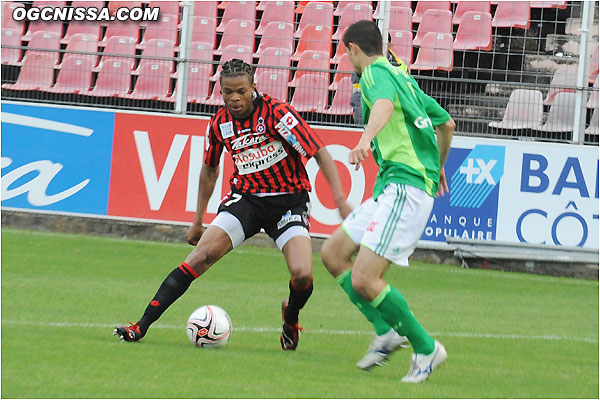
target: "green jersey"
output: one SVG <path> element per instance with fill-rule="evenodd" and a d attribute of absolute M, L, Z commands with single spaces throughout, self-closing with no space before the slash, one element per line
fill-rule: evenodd
<path fill-rule="evenodd" d="M 402 183 L 417 187 L 427 192 L 430 196 L 434 197 L 439 185 L 440 157 L 433 127 L 447 122 L 451 117 L 436 101 L 421 90 L 414 78 L 401 69 L 392 65 L 384 56 L 378 58 L 363 70 L 360 82 L 362 89 L 362 103 L 363 120 L 367 122 L 374 103 L 379 99 L 389 99 L 395 105 L 392 117 L 371 143 L 371 149 L 379 170 L 374 188 L 374 200 L 378 197 L 389 183 Z"/>

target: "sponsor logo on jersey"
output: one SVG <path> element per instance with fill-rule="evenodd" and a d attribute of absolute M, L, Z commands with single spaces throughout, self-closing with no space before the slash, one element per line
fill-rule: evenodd
<path fill-rule="evenodd" d="M 279 122 L 275 127 L 278 132 L 297 152 L 306 157 L 307 153 L 302 147 L 302 146 L 296 137 L 292 132 L 291 129 L 297 125 L 298 123 L 297 119 L 290 113 L 287 113 Z"/>
<path fill-rule="evenodd" d="M 247 150 L 238 154 L 233 155 L 234 161 L 240 175 L 244 175 L 267 169 L 274 165 L 286 157 L 287 153 L 281 142 L 275 141 L 267 144 L 261 147 Z"/>
<path fill-rule="evenodd" d="M 291 222 L 297 222 L 301 221 L 302 216 L 298 215 L 294 214 L 294 215 L 291 214 L 291 210 L 288 210 L 282 217 L 280 221 L 277 224 L 277 228 L 280 229 L 286 225 Z"/>
<path fill-rule="evenodd" d="M 220 128 L 221 134 L 224 139 L 234 136 L 233 123 L 232 121 L 228 121 L 230 122 L 222 123 L 220 124 Z"/>
<path fill-rule="evenodd" d="M 231 141 L 231 145 L 233 150 L 237 150 L 261 143 L 269 139 L 265 135 L 260 135 L 248 134 L 250 135 L 245 135 L 235 139 Z"/>
<path fill-rule="evenodd" d="M 422 129 L 429 127 L 432 127 L 432 123 L 430 119 L 429 118 L 419 117 L 415 119 L 414 124 L 417 128 Z"/>

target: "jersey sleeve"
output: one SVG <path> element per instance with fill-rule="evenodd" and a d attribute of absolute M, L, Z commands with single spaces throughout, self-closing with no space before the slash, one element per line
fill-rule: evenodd
<path fill-rule="evenodd" d="M 308 124 L 307 122 L 303 120 L 295 109 L 291 105 L 284 103 L 280 103 L 273 106 L 273 123 L 276 130 L 286 142 L 292 146 L 297 152 L 306 157 L 313 157 L 318 150 L 324 146 L 320 138 Z"/>
<path fill-rule="evenodd" d="M 220 140 L 221 136 L 219 131 L 219 127 L 214 118 L 209 121 L 206 131 L 205 142 L 204 163 L 210 167 L 217 167 L 219 164 L 221 155 L 224 147 L 222 141 Z"/>
<path fill-rule="evenodd" d="M 390 84 L 390 72 L 386 69 L 374 65 L 363 73 L 360 80 L 361 89 L 365 97 L 366 97 L 372 105 L 379 99 L 387 99 L 393 102 L 396 97 L 396 89 L 394 85 Z"/>
<path fill-rule="evenodd" d="M 427 94 L 419 87 L 417 82 L 411 77 L 413 87 L 415 90 L 416 94 L 419 99 L 432 123 L 433 126 L 441 125 L 451 119 L 451 117 L 447 111 L 442 107 L 441 107 L 437 101 Z"/>

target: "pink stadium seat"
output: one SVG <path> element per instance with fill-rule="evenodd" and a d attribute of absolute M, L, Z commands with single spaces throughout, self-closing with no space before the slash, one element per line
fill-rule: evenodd
<path fill-rule="evenodd" d="M 255 56 L 259 56 L 264 52 L 266 48 L 270 48 L 272 47 L 282 49 L 289 50 L 290 54 L 293 50 L 294 42 L 294 27 L 292 23 L 274 22 L 270 22 L 266 27 L 257 50 Z"/>
<path fill-rule="evenodd" d="M 333 4 L 325 2 L 315 1 L 313 2 L 309 2 L 305 7 L 295 34 L 295 38 L 301 38 L 303 32 L 308 25 L 313 25 L 333 28 Z"/>
<path fill-rule="evenodd" d="M 179 16 L 180 11 L 179 8 L 179 1 L 149 1 L 149 7 L 152 8 L 156 8 L 156 7 L 160 8 L 160 16 L 167 14 Z"/>
<path fill-rule="evenodd" d="M 110 1 L 108 2 L 108 6 L 111 15 L 114 15 L 118 9 L 124 7 L 128 8 L 141 7 L 143 2 L 139 1 Z"/>
<path fill-rule="evenodd" d="M 193 19 L 192 37 L 191 42 L 201 42 L 205 43 L 209 45 L 213 50 L 216 42 L 216 17 L 194 16 Z"/>
<path fill-rule="evenodd" d="M 530 5 L 528 1 L 508 1 L 504 0 L 499 2 L 493 17 L 492 26 L 498 28 L 517 28 L 528 29 L 530 25 Z"/>
<path fill-rule="evenodd" d="M 303 31 L 298 43 L 296 50 L 291 59 L 295 61 L 299 60 L 303 53 L 311 50 L 315 51 L 326 52 L 329 59 L 331 51 L 331 39 L 332 28 L 331 26 L 311 25 L 307 25 Z"/>
<path fill-rule="evenodd" d="M 141 43 L 136 48 L 143 49 L 148 40 L 157 39 L 171 41 L 176 44 L 178 36 L 178 15 L 166 14 L 161 13 L 159 17 L 159 21 L 146 23 L 146 29 Z"/>
<path fill-rule="evenodd" d="M 104 60 L 101 64 L 101 68 L 96 81 L 95 86 L 92 91 L 89 92 L 88 95 L 102 97 L 123 97 L 128 94 L 130 86 L 131 74 L 130 76 L 131 69 L 130 64 L 122 59 L 112 58 Z"/>
<path fill-rule="evenodd" d="M 14 9 L 24 7 L 23 3 L 10 2 L 6 2 L 2 1 L 2 28 L 3 32 L 6 29 L 13 31 L 18 34 L 19 38 L 23 35 L 25 27 L 25 23 L 22 21 L 16 21 L 12 18 L 12 14 Z"/>
<path fill-rule="evenodd" d="M 75 0 L 71 2 L 71 7 L 78 7 L 89 8 L 93 7 L 99 9 L 103 7 L 104 7 L 105 2 L 101 0 Z"/>
<path fill-rule="evenodd" d="M 146 63 L 141 66 L 138 78 L 134 89 L 132 93 L 126 97 L 134 99 L 157 100 L 165 100 L 168 96 L 170 89 L 170 67 L 162 63 Z"/>
<path fill-rule="evenodd" d="M 125 64 L 129 65 L 129 69 L 133 69 L 135 64 L 135 41 L 130 37 L 113 36 L 106 42 L 100 64 L 94 70 L 94 72 L 99 72 L 104 59 L 112 59 L 116 58 L 121 60 Z"/>
<path fill-rule="evenodd" d="M 223 32 L 227 29 L 230 22 L 240 20 L 248 20 L 252 21 L 252 25 L 253 35 L 255 28 L 254 23 L 256 15 L 256 1 L 228 1 L 225 5 L 223 16 L 221 22 L 217 28 L 217 32 Z"/>
<path fill-rule="evenodd" d="M 258 59 L 257 65 L 258 71 L 262 70 L 269 69 L 268 67 L 284 67 L 289 68 L 291 59 L 291 53 L 286 49 L 282 49 L 271 47 L 269 47 L 262 53 Z M 289 78 L 289 69 L 287 69 L 288 76 Z M 286 77 L 286 86 L 288 80 Z"/>
<path fill-rule="evenodd" d="M 139 38 L 139 33 L 140 27 L 138 23 L 130 21 L 124 22 L 116 21 L 112 21 L 108 26 L 105 33 L 103 40 L 98 44 L 103 47 L 111 38 L 116 36 L 121 37 L 128 37 L 133 40 L 134 44 L 138 42 Z"/>
<path fill-rule="evenodd" d="M 543 102 L 544 105 L 551 105 L 553 102 L 557 94 L 561 92 L 570 92 L 575 93 L 577 84 L 577 72 L 578 66 L 575 64 L 571 64 L 567 65 L 563 65 L 557 68 L 550 83 L 550 87 L 546 97 Z"/>
<path fill-rule="evenodd" d="M 209 105 L 221 106 L 225 104 L 224 103 L 222 96 L 220 92 L 221 88 L 220 81 L 217 79 L 214 86 L 211 94 L 209 98 L 205 99 L 199 99 L 199 103 Z"/>
<path fill-rule="evenodd" d="M 361 3 L 352 3 L 354 4 L 349 4 L 341 11 L 338 26 L 336 31 L 331 38 L 334 40 L 342 40 L 342 35 L 349 26 L 353 23 L 360 20 L 372 20 L 372 14 L 373 12 L 371 4 Z"/>
<path fill-rule="evenodd" d="M 218 48 L 214 52 L 215 55 L 222 55 L 225 48 L 232 45 L 251 48 L 251 52 L 254 48 L 254 35 L 255 29 L 253 20 L 241 20 L 233 20 L 228 23 L 223 32 L 222 38 Z"/>
<path fill-rule="evenodd" d="M 353 71 L 353 66 L 349 59 L 347 53 L 341 57 L 336 70 L 332 84 L 329 86 L 329 90 L 336 91 L 341 80 L 351 76 Z"/>
<path fill-rule="evenodd" d="M 438 70 L 451 71 L 453 68 L 453 37 L 451 33 L 441 33 L 429 32 L 424 37 L 419 52 L 415 61 L 411 66 L 411 69 L 416 70 Z"/>
<path fill-rule="evenodd" d="M 487 51 L 491 50 L 493 42 L 492 39 L 492 19 L 491 14 L 483 12 L 467 11 L 460 20 L 462 20 L 458 28 L 455 40 L 453 46 L 454 50 L 482 50 Z"/>
<path fill-rule="evenodd" d="M 2 89 L 21 90 L 46 90 L 52 86 L 54 77 L 54 60 L 49 54 L 33 53 L 35 54 L 25 55 L 16 83 L 12 84 L 3 84 Z"/>
<path fill-rule="evenodd" d="M 209 97 L 210 79 L 213 66 L 209 63 L 192 62 L 189 67 L 188 78 L 188 101 L 196 103 L 201 100 L 205 100 Z M 208 56 L 210 58 L 212 53 L 207 50 L 204 54 L 200 52 L 192 55 L 193 59 L 204 59 Z"/>
<path fill-rule="evenodd" d="M 10 29 L 6 28 L 2 28 L 2 34 L 1 38 L 2 45 L 17 46 L 21 46 L 21 35 L 19 30 Z M 19 65 L 21 58 L 21 49 L 11 49 L 3 47 L 0 52 L 1 56 L 2 64 L 13 65 Z"/>
<path fill-rule="evenodd" d="M 88 57 L 83 57 L 76 55 L 65 55 L 61 64 L 61 69 L 58 75 L 56 83 L 53 87 L 47 90 L 48 91 L 56 93 L 62 93 L 85 94 L 90 90 L 92 81 L 92 69 L 94 65 L 94 61 Z"/>
<path fill-rule="evenodd" d="M 40 9 L 48 6 L 57 7 L 64 7 L 67 5 L 67 1 L 51 1 L 45 0 L 47 1 L 33 1 L 32 3 L 32 7 L 40 8 Z"/>
<path fill-rule="evenodd" d="M 219 78 L 222 68 L 222 64 L 235 58 L 240 59 L 248 63 L 252 63 L 252 49 L 249 47 L 234 45 L 229 45 L 223 50 L 223 54 L 221 55 L 220 64 L 217 69 L 216 73 L 210 78 L 211 81 L 215 81 Z"/>
<path fill-rule="evenodd" d="M 296 85 L 295 90 L 290 105 L 299 112 L 323 112 L 328 103 L 328 89 L 327 89 L 329 81 L 327 76 L 316 74 L 306 74 L 301 76 Z"/>
<path fill-rule="evenodd" d="M 488 124 L 491 128 L 506 129 L 537 129 L 541 127 L 543 116 L 542 94 L 540 90 L 516 89 L 511 94 L 504 113 L 502 121 L 493 121 Z"/>
<path fill-rule="evenodd" d="M 556 96 L 548 112 L 545 124 L 537 130 L 545 132 L 568 132 L 573 131 L 574 124 L 575 98 L 577 93 L 567 92 L 559 92 Z"/>
<path fill-rule="evenodd" d="M 73 35 L 69 40 L 66 47 L 65 52 L 64 58 L 70 55 L 75 55 L 80 58 L 86 58 L 92 61 L 92 66 L 97 65 L 98 55 L 94 54 L 87 55 L 83 54 L 69 54 L 75 52 L 81 52 L 94 53 L 98 51 L 97 40 L 95 35 L 91 35 L 80 33 Z"/>
<path fill-rule="evenodd" d="M 554 1 L 550 0 L 548 1 L 530 1 L 530 7 L 533 8 L 553 8 L 566 9 L 567 7 L 567 1 L 555 0 Z"/>
<path fill-rule="evenodd" d="M 146 64 L 161 64 L 167 66 L 170 72 L 173 72 L 174 64 L 174 51 L 175 47 L 174 42 L 167 40 L 155 39 L 151 39 L 147 41 L 144 51 L 142 53 L 142 57 L 148 57 L 150 58 L 141 58 L 137 69 L 131 73 L 136 76 Z M 170 57 L 171 60 L 152 58 L 151 57 Z"/>
<path fill-rule="evenodd" d="M 100 40 L 101 30 L 101 26 L 99 23 L 92 21 L 71 21 L 68 25 L 65 37 L 61 40 L 61 44 L 68 44 L 72 37 L 77 34 L 83 34 L 94 37 L 96 42 Z"/>
<path fill-rule="evenodd" d="M 329 55 L 325 52 L 309 50 L 304 52 L 298 62 L 297 68 L 293 80 L 289 82 L 289 87 L 294 87 L 302 76 L 307 74 L 320 75 L 327 77 L 327 86 L 329 86 L 329 72 L 309 71 L 309 69 L 328 70 L 329 68 Z"/>
<path fill-rule="evenodd" d="M 491 5 L 489 1 L 458 1 L 454 14 L 453 19 L 453 24 L 457 25 L 461 23 L 462 19 L 466 12 L 486 13 L 490 13 Z"/>
<path fill-rule="evenodd" d="M 412 17 L 412 1 L 392 1 L 390 5 L 390 10 L 394 8 L 407 8 L 411 9 L 411 19 Z M 378 0 L 377 4 L 376 9 L 373 15 L 373 18 L 380 18 L 382 2 Z"/>
<path fill-rule="evenodd" d="M 30 41 L 32 38 L 34 33 L 39 32 L 47 32 L 51 33 L 55 35 L 60 39 L 63 33 L 63 23 L 51 21 L 44 21 L 40 19 L 40 20 L 30 22 L 28 27 L 27 32 L 22 38 L 23 41 Z"/>
<path fill-rule="evenodd" d="M 412 31 L 412 11 L 410 7 L 392 7 L 390 12 L 389 30 L 405 30 Z"/>
<path fill-rule="evenodd" d="M 344 45 L 342 41 L 340 41 L 337 45 L 336 51 L 334 56 L 332 57 L 330 61 L 334 64 L 338 64 L 340 62 L 341 58 L 345 56 L 348 53 L 346 53 Z M 342 36 L 343 38 L 343 33 Z"/>
<path fill-rule="evenodd" d="M 396 55 L 398 57 L 406 64 L 409 69 L 412 62 L 413 54 L 413 48 L 412 44 L 413 40 L 413 36 L 411 31 L 397 30 L 394 31 L 390 30 L 392 49 Z"/>
<path fill-rule="evenodd" d="M 39 32 L 34 32 L 28 44 L 26 54 L 30 53 L 34 54 L 39 53 L 43 53 L 48 55 L 53 59 L 54 64 L 58 64 L 59 58 L 60 41 L 60 37 L 54 32 L 47 32 L 37 31 Z M 45 49 L 49 51 L 45 51 Z"/>
<path fill-rule="evenodd" d="M 323 112 L 326 114 L 333 115 L 352 115 L 353 111 L 352 107 L 349 105 L 353 89 L 353 85 L 350 77 L 344 77 L 339 83 L 337 89 L 334 94 L 331 107 Z"/>
<path fill-rule="evenodd" d="M 452 34 L 453 30 L 452 21 L 452 14 L 449 10 L 427 9 L 424 13 L 421 23 L 419 25 L 416 36 L 413 41 L 413 46 L 420 46 L 424 36 L 428 33 L 447 33 Z"/>
<path fill-rule="evenodd" d="M 371 1 L 359 0 L 342 0 L 337 2 L 337 4 L 334 9 L 333 15 L 339 17 L 342 13 L 343 9 L 348 5 L 352 4 L 355 5 L 355 4 L 361 6 L 371 5 L 372 7 L 372 3 Z M 372 19 L 372 16 L 370 16 L 370 19 Z"/>
<path fill-rule="evenodd" d="M 299 1 L 298 5 L 295 10 L 295 13 L 298 14 L 303 14 L 305 7 L 310 3 L 315 1 Z M 318 2 L 325 3 L 331 3 L 333 6 L 333 1 L 320 1 Z"/>
<path fill-rule="evenodd" d="M 260 24 L 256 31 L 256 35 L 265 35 L 266 37 L 265 31 L 269 23 L 273 22 L 282 23 L 289 23 L 294 24 L 294 3 L 287 1 L 269 1 L 264 3 L 263 12 L 260 22 Z"/>
<path fill-rule="evenodd" d="M 421 23 L 422 19 L 424 18 L 425 14 L 428 10 L 436 10 L 451 11 L 451 6 L 450 1 L 426 1 L 420 0 L 422 1 L 418 1 L 412 19 L 412 23 Z"/>
<path fill-rule="evenodd" d="M 217 18 L 217 1 L 194 1 L 194 14 L 193 12 L 194 17 L 202 17 Z"/>
<path fill-rule="evenodd" d="M 257 74 L 255 80 L 258 91 L 268 95 L 273 98 L 287 102 L 288 87 L 287 84 L 289 74 L 289 70 L 279 69 L 280 70 L 271 69 L 266 70 L 260 70 Z"/>

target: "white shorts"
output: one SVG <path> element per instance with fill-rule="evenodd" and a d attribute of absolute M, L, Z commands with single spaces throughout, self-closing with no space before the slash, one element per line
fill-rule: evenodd
<path fill-rule="evenodd" d="M 424 191 L 412 186 L 401 184 L 389 184 L 375 202 L 373 198 L 368 199 L 350 214 L 342 223 L 342 227 L 351 239 L 358 245 L 365 246 L 377 254 L 400 266 L 408 266 L 408 258 L 413 252 L 425 228 L 435 200 Z"/>

